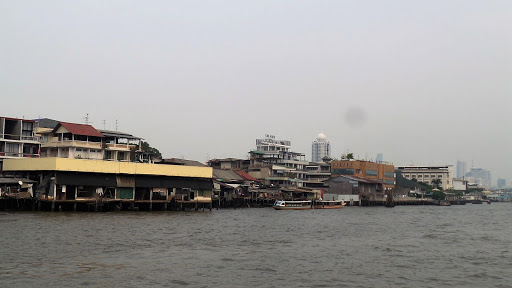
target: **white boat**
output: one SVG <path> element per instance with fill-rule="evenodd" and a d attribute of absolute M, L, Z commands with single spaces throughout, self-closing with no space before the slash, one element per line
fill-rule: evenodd
<path fill-rule="evenodd" d="M 347 204 L 342 200 L 317 200 L 314 205 L 314 209 L 338 209 L 342 208 Z"/>
<path fill-rule="evenodd" d="M 279 200 L 274 203 L 273 208 L 277 210 L 301 210 L 312 209 L 312 202 L 310 201 L 289 201 Z"/>

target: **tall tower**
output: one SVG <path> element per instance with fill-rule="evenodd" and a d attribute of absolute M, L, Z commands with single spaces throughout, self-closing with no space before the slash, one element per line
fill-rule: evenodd
<path fill-rule="evenodd" d="M 331 150 L 330 146 L 330 142 L 326 140 L 326 136 L 322 133 L 321 133 L 317 135 L 317 140 L 312 142 L 312 162 L 321 162 L 323 157 L 328 156 L 330 157 Z"/>
<path fill-rule="evenodd" d="M 456 177 L 459 179 L 465 176 L 467 172 L 467 168 L 466 163 L 465 161 L 457 161 L 456 170 Z"/>

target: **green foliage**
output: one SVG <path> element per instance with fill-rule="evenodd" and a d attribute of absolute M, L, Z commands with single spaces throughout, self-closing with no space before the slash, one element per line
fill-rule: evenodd
<path fill-rule="evenodd" d="M 438 190 L 440 186 L 438 186 L 442 183 L 441 179 L 436 179 L 432 180 L 432 182 L 435 186 Z"/>
<path fill-rule="evenodd" d="M 354 159 L 353 153 L 348 153 L 346 156 L 346 158 L 350 160 L 350 159 Z"/>
<path fill-rule="evenodd" d="M 141 141 L 141 150 L 144 152 L 149 154 L 153 159 L 157 158 L 161 159 L 162 157 L 162 156 L 159 150 L 150 146 L 148 142 Z"/>
<path fill-rule="evenodd" d="M 445 200 L 445 196 L 446 196 L 444 192 L 440 191 L 432 191 L 432 199 L 439 200 Z"/>

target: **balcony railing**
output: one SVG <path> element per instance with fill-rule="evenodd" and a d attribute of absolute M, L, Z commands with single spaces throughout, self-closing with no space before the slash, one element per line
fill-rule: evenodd
<path fill-rule="evenodd" d="M 38 142 L 40 141 L 40 137 L 38 136 L 27 136 L 11 134 L 0 134 L 1 135 L 3 139 L 13 140 L 24 141 L 33 141 Z"/>
<path fill-rule="evenodd" d="M 0 157 L 6 157 L 19 158 L 23 157 L 28 158 L 40 158 L 40 154 L 21 153 L 13 152 L 0 152 Z"/>

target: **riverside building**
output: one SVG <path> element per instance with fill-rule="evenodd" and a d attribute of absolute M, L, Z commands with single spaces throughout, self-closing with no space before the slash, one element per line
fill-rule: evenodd
<path fill-rule="evenodd" d="M 41 145 L 37 136 L 34 135 L 34 125 L 35 121 L 31 120 L 4 117 L 0 117 L 0 172 L 1 174 L 4 159 L 22 158 L 26 157 L 31 158 L 36 158 L 40 156 Z"/>
<path fill-rule="evenodd" d="M 342 160 L 338 161 L 331 161 L 331 169 L 332 177 L 343 176 L 352 176 L 364 179 L 368 179 L 382 183 L 383 190 L 393 189 L 395 186 L 395 174 L 394 172 L 395 168 L 392 164 L 388 164 L 384 162 L 378 163 L 368 161 L 360 160 Z"/>
<path fill-rule="evenodd" d="M 265 139 L 256 139 L 256 149 L 249 152 L 250 156 L 250 162 L 248 170 L 249 175 L 259 180 L 264 181 L 265 185 L 276 187 L 290 187 L 288 186 L 304 187 L 307 181 L 306 174 L 308 173 L 305 168 L 311 163 L 305 160 L 305 154 L 291 151 L 291 141 L 287 140 L 276 140 L 274 135 L 266 135 Z"/>
<path fill-rule="evenodd" d="M 434 180 L 438 179 L 441 181 L 440 186 L 444 190 L 448 189 L 453 188 L 453 165 L 447 165 L 445 166 L 398 166 L 397 169 L 401 171 L 403 177 L 409 180 L 415 179 L 419 182 L 422 182 L 430 185 L 434 185 Z"/>
<path fill-rule="evenodd" d="M 140 207 L 152 210 L 155 204 L 161 209 L 167 209 L 167 205 L 173 200 L 180 204 L 199 205 L 211 205 L 213 184 L 212 183 L 212 167 L 203 167 L 110 161 L 102 160 L 62 158 L 52 157 L 51 158 L 23 159 L 6 159 L 4 165 L 4 172 L 20 175 L 38 183 L 34 190 L 34 197 L 38 200 L 39 210 L 41 205 L 50 206 L 52 211 L 56 209 L 69 210 L 89 210 L 89 205 L 115 205 L 120 209 L 129 207 L 132 209 Z"/>

